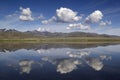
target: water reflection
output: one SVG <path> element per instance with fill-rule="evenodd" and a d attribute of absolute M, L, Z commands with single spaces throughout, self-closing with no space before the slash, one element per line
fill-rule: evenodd
<path fill-rule="evenodd" d="M 56 71 L 62 73 L 60 74 L 68 73 L 76 69 L 77 69 L 77 65 L 80 65 L 81 63 L 81 61 L 76 59 L 69 58 L 63 59 L 57 59 L 53 60 L 45 58 L 42 58 L 42 60 L 47 61 L 53 64 L 54 65 L 56 65 L 57 69 L 56 67 Z"/>
<path fill-rule="evenodd" d="M 24 59 L 20 59 L 18 65 L 19 63 L 20 72 L 21 74 L 25 73 L 29 74 L 32 69 L 32 65 L 35 64 L 42 64 L 40 63 L 46 64 L 46 62 L 52 63 L 50 64 L 56 66 L 56 72 L 58 72 L 62 74 L 70 73 L 71 72 L 76 69 L 78 69 L 78 66 L 82 65 L 86 65 L 87 67 L 87 65 L 94 69 L 94 70 L 99 71 L 104 67 L 103 59 L 104 60 L 111 60 L 112 58 L 111 56 L 107 56 L 106 54 L 99 55 L 95 57 L 93 57 L 91 56 L 92 52 L 88 51 L 80 51 L 74 50 L 76 51 L 67 51 L 63 54 L 67 54 L 67 57 L 65 58 L 61 58 L 57 57 L 59 58 L 55 57 L 53 59 L 53 55 L 52 57 L 50 56 L 44 57 L 46 56 L 39 58 L 42 60 L 40 61 L 32 60 Z M 41 53 L 42 51 L 43 55 L 46 51 L 46 50 L 39 51 L 41 50 L 36 50 L 37 53 Z M 44 65 L 43 66 L 44 68 Z"/>
<path fill-rule="evenodd" d="M 90 56 L 91 52 L 89 51 L 81 51 L 79 52 L 78 50 L 76 54 L 75 52 L 77 51 L 73 52 L 67 51 L 66 54 L 71 58 L 68 58 L 64 59 L 66 58 L 62 59 L 56 59 L 54 60 L 46 57 L 42 58 L 43 61 L 47 61 L 55 65 L 56 65 L 57 69 L 56 71 L 61 73 L 62 74 L 71 72 L 76 69 L 77 69 L 77 66 L 80 65 L 85 65 L 85 63 L 89 66 L 93 68 L 94 70 L 99 71 L 103 68 L 104 64 L 103 65 L 103 60 L 111 60 L 112 59 L 111 56 L 108 56 L 104 54 L 103 56 L 103 54 L 98 56 L 99 57 L 90 57 L 91 55 Z"/>
<path fill-rule="evenodd" d="M 104 65 L 102 61 L 98 58 L 92 58 L 90 57 L 86 59 L 86 63 L 95 70 L 98 71 L 100 71 L 103 67 Z"/>
<path fill-rule="evenodd" d="M 47 52 L 48 54 L 49 50 L 47 49 L 48 50 L 42 49 L 37 49 L 39 50 L 35 50 L 39 53 L 46 53 Z"/>
<path fill-rule="evenodd" d="M 108 56 L 104 54 L 103 56 L 103 54 L 97 57 L 90 57 L 91 52 L 89 51 L 82 51 L 84 52 L 81 51 L 76 53 L 68 51 L 67 53 L 69 56 L 70 57 L 74 58 L 72 57 L 77 58 L 79 58 L 84 60 L 85 62 L 86 63 L 95 70 L 98 71 L 102 69 L 104 65 L 102 61 L 105 60 L 111 60 L 112 59 L 111 56 Z"/>
<path fill-rule="evenodd" d="M 39 65 L 39 68 L 43 67 L 44 62 L 35 61 L 26 59 L 24 60 L 20 60 L 19 62 L 20 74 L 27 73 L 25 74 L 29 74 L 31 71 L 33 67 L 31 66 L 37 64 Z"/>
<path fill-rule="evenodd" d="M 7 52 L 16 51 L 20 49 L 24 49 L 31 50 L 32 49 L 37 50 L 39 51 L 37 52 L 41 52 L 42 49 L 43 51 L 48 49 L 55 48 L 55 49 L 60 48 L 67 48 L 78 49 L 91 48 L 91 47 L 94 48 L 92 47 L 104 46 L 113 45 L 117 45 L 112 43 L 108 43 L 104 44 L 106 43 L 102 43 L 96 44 L 98 43 L 94 44 L 44 44 L 40 43 L 42 44 L 30 43 L 22 43 L 24 44 L 20 43 L 0 43 L 0 52 Z M 39 50 L 40 48 L 40 51 Z"/>
<path fill-rule="evenodd" d="M 63 74 L 66 74 L 78 69 L 82 67 L 80 66 L 88 66 L 92 68 L 96 71 L 100 71 L 104 66 L 104 62 L 102 61 L 107 60 L 105 61 L 110 60 L 112 60 L 112 57 L 110 56 L 105 55 L 107 54 L 101 54 L 97 56 L 92 56 L 93 53 L 89 51 L 78 51 L 74 50 L 76 51 L 67 51 L 63 54 L 67 54 L 67 56 L 63 58 L 64 57 L 54 57 L 53 59 L 53 56 L 46 56 L 48 55 L 44 56 L 40 55 L 39 56 L 37 55 L 35 56 L 38 56 L 39 60 L 40 61 L 33 59 L 27 59 L 23 57 L 22 59 L 18 59 L 18 62 L 15 58 L 16 62 L 12 63 L 11 64 L 13 66 L 9 66 L 14 68 L 14 69 L 18 68 L 16 69 L 21 71 L 18 73 L 22 74 L 24 73 L 29 74 L 31 71 L 33 67 L 31 66 L 36 64 L 40 65 L 39 68 L 45 67 L 45 64 L 51 63 L 50 64 L 56 67 L 56 72 Z M 9 62 L 8 65 L 10 65 L 10 64 Z M 18 63 L 18 67 L 17 65 Z"/>
<path fill-rule="evenodd" d="M 19 73 L 25 73 L 29 74 L 32 68 L 32 63 L 33 65 L 34 61 L 27 60 L 23 60 L 19 62 L 19 65 L 21 69 L 21 72 Z"/>
<path fill-rule="evenodd" d="M 8 72 L 5 73 L 9 73 L 9 69 L 11 69 L 14 71 L 18 72 L 21 76 L 26 74 L 27 75 L 33 74 L 33 72 L 37 72 L 37 74 L 41 74 L 42 76 L 42 73 L 47 74 L 52 74 L 69 75 L 69 73 L 74 73 L 79 74 L 86 73 L 88 70 L 88 74 L 91 74 L 90 71 L 97 72 L 107 71 L 108 68 L 109 72 L 111 70 L 116 71 L 112 69 L 111 68 L 115 67 L 114 69 L 118 69 L 119 67 L 118 64 L 117 65 L 118 61 L 119 57 L 118 55 L 116 59 L 115 52 L 111 54 L 108 50 L 109 46 L 106 47 L 102 47 L 90 48 L 77 49 L 65 48 L 52 48 L 48 49 L 38 48 L 27 50 L 29 49 L 21 49 L 13 51 L 12 52 L 5 49 L 4 48 L 4 52 L 0 52 L 0 70 L 3 69 L 8 69 Z M 116 65 L 113 64 L 113 61 L 115 64 L 115 59 L 117 60 L 116 63 Z M 51 70 L 55 73 L 51 73 L 50 71 Z M 1 70 L 0 72 L 0 76 L 2 74 Z M 114 45 L 113 48 L 114 50 Z M 85 73 L 84 71 L 85 69 Z M 13 74 L 12 72 L 11 74 Z M 108 51 L 105 51 L 106 50 Z M 118 51 L 117 52 L 118 54 Z M 111 73 L 112 75 L 112 72 Z"/>
<path fill-rule="evenodd" d="M 60 61 L 58 65 L 57 66 L 57 72 L 60 72 L 61 74 L 66 73 L 68 73 L 74 70 L 75 69 L 77 69 L 77 65 L 80 65 L 82 63 L 78 60 L 70 59 L 66 59 L 61 61 Z"/>
<path fill-rule="evenodd" d="M 87 51 L 79 51 L 75 52 L 77 51 L 73 52 L 69 51 L 65 54 L 68 54 L 70 56 L 68 57 L 76 58 L 80 58 L 84 57 L 89 56 L 91 52 Z"/>

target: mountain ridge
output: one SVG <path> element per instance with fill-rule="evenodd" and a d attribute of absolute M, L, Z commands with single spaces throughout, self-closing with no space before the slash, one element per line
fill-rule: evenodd
<path fill-rule="evenodd" d="M 71 32 L 67 33 L 57 32 L 51 32 L 45 31 L 41 32 L 36 30 L 31 31 L 27 31 L 23 32 L 13 29 L 0 29 L 0 38 L 27 38 L 42 37 L 120 37 L 118 36 L 113 35 L 101 34 L 93 33 L 79 32 Z"/>

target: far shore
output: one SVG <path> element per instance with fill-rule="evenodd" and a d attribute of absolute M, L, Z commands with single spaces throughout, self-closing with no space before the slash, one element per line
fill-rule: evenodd
<path fill-rule="evenodd" d="M 58 44 L 56 43 L 60 44 L 58 43 L 72 44 L 89 44 L 104 43 L 120 43 L 120 38 L 112 38 L 98 37 L 66 37 L 68 38 L 62 37 L 64 38 L 60 37 L 61 38 L 53 37 L 46 37 L 42 38 L 22 38 L 24 39 L 16 38 L 2 39 L 0 39 L 0 43 L 54 43 Z"/>

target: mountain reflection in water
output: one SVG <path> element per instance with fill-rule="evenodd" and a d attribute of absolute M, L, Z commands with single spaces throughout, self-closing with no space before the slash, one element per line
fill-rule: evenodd
<path fill-rule="evenodd" d="M 6 78 L 6 73 L 8 78 L 13 79 L 13 78 L 9 76 L 13 75 L 14 79 L 23 79 L 23 80 L 27 79 L 27 77 L 23 78 L 24 75 L 28 75 L 31 77 L 35 77 L 35 74 L 37 74 L 38 80 L 41 79 L 46 79 L 45 75 L 52 75 L 48 77 L 51 78 L 52 76 L 56 76 L 56 77 L 52 79 L 56 79 L 58 75 L 61 79 L 63 78 L 67 80 L 68 78 L 66 78 L 62 75 L 70 76 L 68 75 L 71 75 L 71 78 L 69 78 L 69 80 L 74 80 L 72 79 L 74 76 L 72 75 L 76 74 L 78 80 L 79 79 L 81 78 L 84 79 L 83 76 L 86 76 L 92 80 L 93 78 L 87 75 L 89 75 L 94 76 L 92 75 L 102 76 L 106 75 L 107 77 L 99 78 L 97 79 L 101 79 L 104 80 L 109 79 L 108 76 L 110 76 L 114 74 L 117 74 L 111 77 L 115 79 L 113 80 L 117 80 L 120 79 L 120 77 L 118 76 L 120 73 L 120 65 L 118 64 L 120 59 L 120 50 L 119 52 L 120 45 L 108 45 L 99 46 L 94 45 L 86 47 L 86 45 L 79 48 L 80 45 L 78 45 L 75 48 L 64 45 L 62 48 L 61 44 L 59 47 L 50 47 L 51 46 L 47 44 L 45 45 L 44 43 L 43 47 L 40 45 L 28 47 L 11 48 L 11 49 L 7 47 L 3 49 L 4 48 L 0 47 L 0 78 L 3 80 L 9 80 L 7 79 Z M 41 78 L 39 75 L 39 74 L 43 76 Z M 34 80 L 34 78 L 33 78 L 30 80 Z M 12 45 L 11 45 L 12 47 L 14 46 Z M 14 76 L 14 75 L 18 75 L 16 76 Z M 80 75 L 81 73 L 81 77 Z"/>

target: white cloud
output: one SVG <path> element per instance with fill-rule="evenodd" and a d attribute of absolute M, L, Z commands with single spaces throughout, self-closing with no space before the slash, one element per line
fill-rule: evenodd
<path fill-rule="evenodd" d="M 88 16 L 85 21 L 87 23 L 98 23 L 103 17 L 103 13 L 99 10 L 97 10 L 95 11 Z"/>
<path fill-rule="evenodd" d="M 61 7 L 61 8 L 56 10 L 56 16 L 54 16 L 51 18 L 47 20 L 43 20 L 42 22 L 43 24 L 47 24 L 53 22 L 61 22 L 66 23 L 80 21 L 78 20 L 82 19 L 82 16 L 78 16 L 78 13 L 73 11 L 74 10 L 68 9 L 70 8 L 65 8 Z"/>
<path fill-rule="evenodd" d="M 77 16 L 78 13 L 73 11 L 74 10 L 68 9 L 70 8 L 65 8 L 61 7 L 61 8 L 56 10 L 56 15 L 58 19 L 58 21 L 65 22 L 70 22 L 79 21 L 82 17 L 81 16 Z"/>
<path fill-rule="evenodd" d="M 19 17 L 20 20 L 25 21 L 33 21 L 35 19 L 32 17 L 32 13 L 30 9 L 31 8 L 24 8 L 20 7 L 21 13 L 21 15 Z"/>
<path fill-rule="evenodd" d="M 16 18 L 18 15 L 18 11 L 16 11 L 12 14 L 10 14 L 4 17 L 7 19 Z"/>
<path fill-rule="evenodd" d="M 104 21 L 106 22 L 102 21 L 98 24 L 101 26 L 102 26 L 110 25 L 111 23 L 111 21 Z"/>
<path fill-rule="evenodd" d="M 38 28 L 37 31 L 42 32 L 50 32 L 50 29 L 48 28 Z"/>
<path fill-rule="evenodd" d="M 83 24 L 81 23 L 79 23 L 69 24 L 67 28 L 65 29 L 75 29 L 86 30 L 90 30 L 91 28 L 90 24 L 92 24 L 96 23 L 101 26 L 104 26 L 112 24 L 111 23 L 111 21 L 104 21 L 106 22 L 101 21 L 103 18 L 103 13 L 99 10 L 95 10 L 94 12 L 89 15 L 89 16 L 85 18 L 85 20 Z"/>
<path fill-rule="evenodd" d="M 19 19 L 23 21 L 30 21 L 35 20 L 30 16 L 20 15 Z"/>
<path fill-rule="evenodd" d="M 90 26 L 88 25 L 84 25 L 80 23 L 75 23 L 77 24 L 69 24 L 67 28 L 65 29 L 75 29 L 73 28 L 77 29 L 75 28 L 82 30 L 86 30 L 90 29 Z"/>
<path fill-rule="evenodd" d="M 55 22 L 57 20 L 55 16 L 54 16 L 48 20 L 44 20 L 40 22 L 43 24 L 47 24 L 53 22 Z"/>

